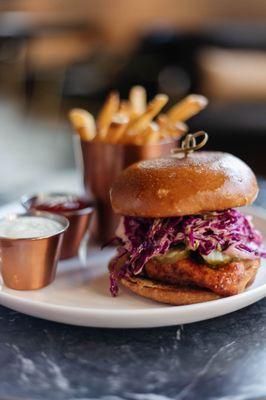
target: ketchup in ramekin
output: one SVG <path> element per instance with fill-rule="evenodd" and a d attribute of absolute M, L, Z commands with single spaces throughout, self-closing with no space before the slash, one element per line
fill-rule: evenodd
<path fill-rule="evenodd" d="M 94 208 L 93 202 L 86 197 L 81 195 L 62 193 L 42 193 L 29 197 L 22 197 L 22 205 L 28 210 L 44 211 L 65 216 L 69 221 L 70 225 L 68 230 L 64 236 L 60 259 L 66 259 L 71 258 L 77 255 L 82 240 L 89 228 Z"/>
<path fill-rule="evenodd" d="M 47 211 L 60 214 L 63 214 L 71 212 L 80 211 L 84 209 L 92 206 L 91 202 L 87 199 L 83 197 L 75 195 L 57 194 L 47 194 L 36 196 L 32 199 L 31 208 L 41 211 Z"/>

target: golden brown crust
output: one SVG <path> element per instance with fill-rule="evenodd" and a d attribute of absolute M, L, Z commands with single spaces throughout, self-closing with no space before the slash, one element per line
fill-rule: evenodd
<path fill-rule="evenodd" d="M 165 263 L 163 264 L 151 259 L 145 266 L 145 270 L 148 278 L 174 285 L 195 285 L 204 288 L 206 288 L 221 296 L 231 296 L 243 292 L 248 284 L 253 281 L 260 265 L 260 259 L 240 261 L 235 261 L 221 266 L 217 268 L 211 268 L 206 264 L 199 264 L 191 259 L 187 258 L 170 264 Z"/>
<path fill-rule="evenodd" d="M 163 217 L 195 214 L 199 214 L 209 211 L 222 210 L 246 205 L 252 203 L 257 196 L 258 188 L 256 179 L 252 171 L 244 162 L 230 154 L 218 152 L 198 152 L 181 159 L 173 157 L 144 161 L 137 163 L 124 170 L 113 186 L 110 193 L 112 205 L 115 212 L 122 215 L 145 217 Z"/>

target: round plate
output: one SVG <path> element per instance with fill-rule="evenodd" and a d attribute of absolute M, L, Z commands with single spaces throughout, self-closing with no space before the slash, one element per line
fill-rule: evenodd
<path fill-rule="evenodd" d="M 121 288 L 118 297 L 112 298 L 109 293 L 109 284 L 107 271 L 107 263 L 114 253 L 114 250 L 106 249 L 102 251 L 90 250 L 86 266 L 81 266 L 78 260 L 70 260 L 59 263 L 58 270 L 55 282 L 48 287 L 35 291 L 16 291 L 6 288 L 1 282 L 0 289 L 0 303 L 5 306 L 29 315 L 54 321 L 83 326 L 113 328 L 147 328 L 189 323 L 220 316 L 237 310 L 247 306 L 263 298 L 266 294 L 266 262 L 262 260 L 262 265 L 252 286 L 247 289 L 244 293 L 230 297 L 204 303 L 179 307 L 160 304 L 138 296 L 126 290 Z M 253 222 L 266 238 L 266 213 L 260 209 L 252 207 L 246 211 L 254 216 Z M 10 212 L 17 212 L 21 210 L 17 204 L 13 204 L 0 209 L 0 215 Z"/>

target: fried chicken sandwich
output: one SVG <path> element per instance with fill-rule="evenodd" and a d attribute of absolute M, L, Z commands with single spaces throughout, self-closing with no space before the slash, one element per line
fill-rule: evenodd
<path fill-rule="evenodd" d="M 257 196 L 258 188 L 256 179 L 252 171 L 244 162 L 228 153 L 202 151 L 190 154 L 181 158 L 173 157 L 138 162 L 123 171 L 111 189 L 111 202 L 114 211 L 122 216 L 116 232 L 116 239 L 118 244 L 117 255 L 109 264 L 111 287 L 111 293 L 117 296 L 119 282 L 134 293 L 159 302 L 177 305 L 192 304 L 234 295 L 243 292 L 254 280 L 262 257 L 266 256 L 262 246 L 262 236 L 253 226 L 250 217 L 242 213 L 238 208 L 252 203 Z"/>

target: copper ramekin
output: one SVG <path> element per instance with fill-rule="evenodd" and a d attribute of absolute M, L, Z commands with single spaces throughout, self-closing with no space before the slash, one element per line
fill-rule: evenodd
<path fill-rule="evenodd" d="M 54 220 L 58 222 L 62 225 L 62 229 L 53 235 L 43 237 L 27 238 L 12 238 L 0 237 L 0 263 L 2 276 L 4 284 L 11 289 L 20 290 L 32 290 L 39 289 L 48 285 L 54 280 L 56 272 L 56 268 L 60 253 L 64 233 L 67 229 L 69 225 L 68 221 L 65 217 L 43 212 L 28 212 L 24 214 L 13 214 L 1 219 L 12 218 L 12 219 L 25 216 L 35 216 L 42 217 Z"/>
<path fill-rule="evenodd" d="M 139 145 L 117 144 L 98 142 L 81 141 L 77 135 L 75 139 L 81 147 L 76 148 L 82 150 L 77 152 L 78 158 L 78 162 L 81 166 L 83 173 L 83 179 L 85 191 L 94 196 L 96 202 L 97 212 L 97 225 L 93 233 L 96 240 L 104 243 L 114 236 L 115 228 L 117 224 L 118 218 L 112 211 L 109 195 L 109 191 L 112 184 L 122 170 L 133 163 L 141 160 L 157 158 L 169 155 L 172 149 L 177 147 L 177 140 L 171 139 L 167 141 L 156 144 Z"/>
<path fill-rule="evenodd" d="M 89 228 L 93 213 L 95 208 L 92 202 L 88 199 L 89 206 L 85 208 L 79 210 L 56 213 L 56 215 L 61 215 L 65 217 L 69 220 L 69 228 L 66 232 L 64 236 L 61 253 L 60 256 L 60 260 L 67 259 L 77 256 L 81 242 Z M 42 195 L 44 195 L 41 193 L 30 196 L 22 196 L 21 203 L 26 210 L 34 210 L 34 200 Z M 51 193 L 44 193 L 48 196 L 67 195 L 73 195 L 70 193 L 58 193 L 55 192 Z"/>

